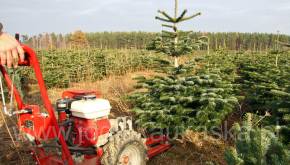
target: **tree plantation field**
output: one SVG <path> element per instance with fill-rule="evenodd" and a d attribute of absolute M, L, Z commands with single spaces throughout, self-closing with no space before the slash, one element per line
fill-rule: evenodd
<path fill-rule="evenodd" d="M 282 165 L 289 158 L 290 112 L 290 80 L 290 52 L 267 52 L 263 53 L 226 51 L 226 50 L 213 51 L 209 54 L 205 51 L 180 57 L 180 66 L 176 68 L 172 67 L 173 63 L 172 58 L 148 50 L 111 50 L 89 49 L 79 49 L 77 50 L 39 50 L 38 54 L 45 80 L 49 89 L 50 96 L 55 100 L 65 88 L 74 89 L 96 89 L 101 91 L 111 102 L 113 106 L 112 115 L 117 116 L 128 113 L 134 116 L 135 126 L 145 129 L 161 129 L 165 128 L 173 139 L 180 139 L 174 142 L 175 146 L 167 152 L 154 158 L 149 164 L 185 164 L 227 164 L 234 161 L 243 161 L 247 164 L 256 164 L 255 161 L 261 160 L 268 164 L 278 159 Z M 236 141 L 232 126 L 237 127 L 237 130 L 244 131 L 243 135 L 251 138 L 252 134 L 259 135 L 259 126 L 267 127 L 268 135 L 272 140 L 266 140 L 264 144 L 259 144 L 260 141 Z M 32 73 L 19 69 L 22 80 L 22 84 L 34 82 Z M 33 88 L 27 89 L 24 84 L 22 88 L 28 99 L 33 97 L 28 96 Z M 246 122 L 247 113 L 253 113 L 250 123 Z M 276 147 L 277 152 L 272 152 L 270 147 L 262 148 L 263 145 Z M 175 134 L 182 134 L 181 138 Z M 187 158 L 186 153 L 191 153 Z M 254 155 L 259 151 L 260 155 Z"/>
<path fill-rule="evenodd" d="M 57 50 L 41 50 L 37 51 L 37 53 L 46 83 L 47 87 L 68 87 L 69 83 L 78 82 L 89 81 L 93 81 L 98 80 L 110 75 L 122 75 L 128 72 L 134 72 L 134 71 L 150 69 L 153 67 L 155 59 L 159 58 L 161 56 L 142 50 L 112 50 L 90 49 L 64 50 Z M 24 70 L 20 70 L 21 74 L 27 79 L 33 79 L 34 77 L 32 70 L 22 69 Z"/>

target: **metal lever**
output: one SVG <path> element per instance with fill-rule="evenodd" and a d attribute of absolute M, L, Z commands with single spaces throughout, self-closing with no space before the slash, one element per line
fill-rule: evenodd
<path fill-rule="evenodd" d="M 18 33 L 15 34 L 15 39 L 18 41 L 20 41 L 20 34 Z"/>
<path fill-rule="evenodd" d="M 30 109 L 22 109 L 24 110 L 15 111 L 12 113 L 13 115 L 20 114 L 32 114 L 32 110 Z"/>
<path fill-rule="evenodd" d="M 14 86 L 15 74 L 15 70 L 13 67 L 12 74 L 12 81 L 10 95 L 10 115 L 12 111 L 13 113 L 14 105 L 14 97 L 13 99 L 14 93 Z"/>
<path fill-rule="evenodd" d="M 3 111 L 5 115 L 9 115 L 10 116 L 9 112 L 8 114 L 5 98 L 4 91 L 2 79 L 2 76 L 0 76 L 0 88 L 1 92 L 2 104 Z"/>
<path fill-rule="evenodd" d="M 8 116 L 12 116 L 13 114 L 14 104 L 13 100 L 14 101 L 13 97 L 14 95 L 14 81 L 15 71 L 13 68 L 12 77 L 12 81 L 10 95 L 10 107 L 9 105 L 10 110 L 8 110 L 5 99 L 3 84 L 2 79 L 2 75 L 0 78 L 0 90 L 2 99 L 3 109 L 4 114 Z"/>

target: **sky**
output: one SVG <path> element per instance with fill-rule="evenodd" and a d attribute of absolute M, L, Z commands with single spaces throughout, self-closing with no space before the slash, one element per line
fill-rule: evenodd
<path fill-rule="evenodd" d="M 153 19 L 157 14 L 157 9 L 165 10 L 169 13 L 173 13 L 174 5 L 174 0 L 0 0 L 0 21 L 4 26 L 6 32 L 13 33 L 18 32 L 22 34 L 34 35 L 45 32 L 66 33 L 72 32 L 76 30 L 81 30 L 86 32 L 109 31 L 141 31 L 156 32 L 162 30 L 160 21 Z M 188 9 L 188 14 L 199 12 L 203 14 L 188 22 L 181 24 L 181 29 L 206 32 L 258 32 L 277 33 L 278 30 L 283 34 L 290 34 L 290 0 L 180 0 L 179 10 L 180 12 L 184 9 Z"/>

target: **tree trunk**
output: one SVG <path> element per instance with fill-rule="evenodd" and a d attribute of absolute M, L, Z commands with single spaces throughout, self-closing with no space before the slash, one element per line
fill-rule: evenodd
<path fill-rule="evenodd" d="M 178 61 L 178 57 L 174 57 L 174 66 L 177 68 L 179 65 Z"/>
<path fill-rule="evenodd" d="M 178 31 L 176 30 L 175 31 L 176 35 L 174 39 L 174 45 L 175 49 L 177 49 L 178 39 L 178 33 L 177 35 Z M 178 12 L 178 0 L 175 0 L 175 20 L 177 18 Z M 179 66 L 178 61 L 178 59 L 175 55 L 174 60 L 174 66 L 177 68 Z M 177 29 L 176 25 L 177 26 L 174 22 L 174 26 L 175 28 L 174 29 Z"/>
<path fill-rule="evenodd" d="M 208 39 L 207 49 L 207 53 L 209 56 L 210 52 L 210 38 L 206 38 Z"/>
<path fill-rule="evenodd" d="M 279 55 L 278 53 L 276 56 L 275 62 L 275 66 L 278 67 L 278 63 Z"/>

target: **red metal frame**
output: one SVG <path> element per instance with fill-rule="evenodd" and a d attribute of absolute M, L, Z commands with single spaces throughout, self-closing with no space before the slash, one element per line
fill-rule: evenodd
<path fill-rule="evenodd" d="M 63 135 L 59 126 L 50 100 L 48 96 L 47 91 L 38 60 L 36 54 L 32 49 L 25 45 L 21 45 L 25 52 L 25 61 L 19 62 L 19 66 L 29 66 L 33 68 L 39 87 L 42 99 L 44 106 L 48 113 L 48 116 L 43 115 L 40 111 L 40 107 L 37 105 L 28 105 L 24 104 L 18 90 L 15 86 L 13 87 L 14 95 L 19 110 L 29 109 L 32 113 L 21 113 L 17 114 L 19 118 L 18 125 L 20 130 L 36 138 L 35 141 L 36 145 L 41 145 L 40 141 L 43 140 L 53 139 L 57 138 L 61 146 L 62 151 L 62 155 L 61 159 L 56 155 L 51 154 L 45 152 L 43 148 L 37 146 L 32 150 L 32 154 L 38 164 L 43 165 L 53 165 L 58 164 L 62 165 L 64 164 L 73 165 L 74 163 L 71 155 Z M 171 146 L 168 142 L 167 136 L 163 135 L 150 135 L 146 140 L 146 144 L 148 147 L 148 157 L 150 158 L 159 154 L 169 149 Z M 75 96 L 91 94 L 95 94 L 98 98 L 101 96 L 99 92 L 92 91 L 74 90 L 70 90 L 63 93 L 62 98 L 72 98 Z M 100 164 L 99 160 L 102 155 L 103 150 L 100 148 L 97 149 L 97 154 L 92 156 L 86 155 L 84 161 L 80 164 Z M 13 83 L 12 82 L 4 66 L 0 65 L 0 70 L 5 80 L 7 86 L 10 91 Z M 24 126 L 26 121 L 30 121 L 33 122 L 33 128 L 26 127 Z M 53 129 L 53 132 L 48 132 L 47 129 Z"/>
<path fill-rule="evenodd" d="M 75 96 L 82 96 L 92 94 L 96 96 L 97 98 L 101 98 L 101 93 L 96 91 L 80 90 L 67 90 L 62 93 L 62 97 L 63 99 L 66 98 L 74 99 Z"/>
<path fill-rule="evenodd" d="M 28 46 L 22 45 L 22 47 L 25 53 L 25 59 L 23 62 L 19 62 L 20 67 L 21 66 L 31 66 L 35 72 L 35 76 L 37 80 L 40 90 L 42 100 L 44 104 L 44 106 L 47 111 L 49 116 L 48 121 L 49 119 L 49 126 L 52 126 L 55 131 L 60 133 L 60 129 L 58 125 L 56 117 L 54 113 L 54 110 L 48 96 L 44 80 L 41 71 L 39 63 L 37 59 L 36 53 L 30 48 Z M 58 138 L 60 145 L 61 143 L 62 153 L 62 158 L 63 162 L 67 162 L 67 164 L 72 165 L 73 165 L 73 160 L 71 156 L 70 152 L 64 138 L 62 134 L 60 134 L 54 138 Z M 27 106 L 29 106 L 24 104 L 18 91 L 14 85 L 14 94 L 18 107 L 19 110 L 26 108 Z M 1 64 L 0 68 L 9 90 L 10 88 L 11 90 L 12 83 L 11 79 L 10 79 L 8 74 L 3 66 Z M 19 125 L 24 121 L 21 121 L 21 114 L 20 116 L 20 120 Z M 36 112 L 31 113 L 36 115 L 37 112 Z M 33 111 L 35 111 L 35 108 L 32 108 Z M 29 115 L 30 117 L 33 115 Z"/>
<path fill-rule="evenodd" d="M 168 137 L 165 135 L 152 135 L 146 138 L 146 144 L 148 148 L 147 152 L 148 158 L 151 158 L 171 148 L 172 145 L 168 143 Z"/>

